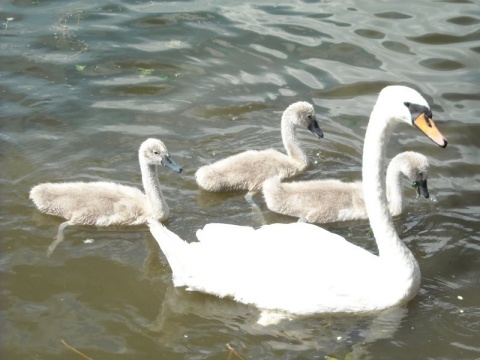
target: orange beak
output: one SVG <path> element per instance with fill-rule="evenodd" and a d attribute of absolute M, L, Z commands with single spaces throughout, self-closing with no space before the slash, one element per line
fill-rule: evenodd
<path fill-rule="evenodd" d="M 428 137 L 438 145 L 444 149 L 448 144 L 446 139 L 440 132 L 437 128 L 432 118 L 428 118 L 426 114 L 422 112 L 412 123 Z"/>

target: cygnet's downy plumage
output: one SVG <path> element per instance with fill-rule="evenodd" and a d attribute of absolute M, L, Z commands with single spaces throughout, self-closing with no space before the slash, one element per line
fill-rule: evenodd
<path fill-rule="evenodd" d="M 313 223 L 326 223 L 339 221 L 368 219 L 361 182 L 344 182 L 337 180 L 316 180 L 286 183 L 282 183 L 278 177 L 272 177 L 264 182 L 263 191 L 267 206 L 271 211 L 282 214 L 297 217 L 302 221 Z M 408 151 L 399 154 L 392 159 L 388 167 L 386 179 L 387 189 L 387 197 L 389 204 L 389 209 L 392 216 L 399 215 L 403 210 L 402 174 L 406 177 L 417 191 L 418 195 L 429 197 L 427 183 L 429 164 L 427 159 L 424 155 L 414 152 Z"/>
<path fill-rule="evenodd" d="M 60 225 L 56 239 L 49 247 L 48 256 L 52 253 L 54 249 L 63 239 L 63 231 L 67 225 L 90 225 L 99 226 L 122 225 L 136 225 L 145 223 L 149 217 L 162 221 L 169 217 L 170 211 L 161 191 L 157 173 L 157 165 L 163 165 L 178 173 L 182 171 L 181 167 L 171 160 L 166 147 L 162 141 L 151 138 L 143 142 L 139 149 L 139 160 L 145 194 L 140 189 L 111 182 L 78 182 L 56 183 L 45 183 L 37 185 L 30 190 L 30 197 L 40 211 L 49 214 L 64 218 L 68 220 Z"/>
<path fill-rule="evenodd" d="M 319 127 L 313 107 L 310 103 L 301 101 L 290 105 L 283 113 L 281 123 L 282 139 L 287 155 L 273 149 L 268 149 L 259 151 L 249 150 L 226 158 L 209 165 L 202 166 L 197 171 L 195 175 L 197 183 L 203 190 L 211 191 L 248 190 L 250 196 L 261 190 L 263 182 L 270 177 L 276 175 L 283 179 L 290 178 L 303 172 L 307 169 L 309 163 L 306 155 L 299 145 L 296 135 L 296 128 L 304 128 L 309 130 L 319 138 L 323 138 L 323 133 Z"/>

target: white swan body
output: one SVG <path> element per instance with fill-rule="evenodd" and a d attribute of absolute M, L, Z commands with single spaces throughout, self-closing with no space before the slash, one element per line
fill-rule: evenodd
<path fill-rule="evenodd" d="M 263 310 L 285 311 L 292 314 L 305 315 L 316 313 L 361 312 L 379 310 L 409 300 L 410 294 L 404 289 L 410 287 L 411 281 L 418 282 L 419 272 L 413 277 L 396 275 L 396 271 L 377 271 L 385 265 L 380 258 L 348 242 L 342 237 L 311 224 L 302 223 L 266 225 L 258 229 L 226 224 L 209 224 L 196 232 L 199 242 L 187 243 L 158 222 L 148 221 L 151 231 L 164 252 L 172 269 L 174 286 L 185 286 L 188 290 L 204 292 L 221 297 L 229 296 L 242 303 L 254 305 Z M 353 271 L 353 264 L 362 264 Z"/>
<path fill-rule="evenodd" d="M 299 145 L 296 136 L 296 127 L 307 128 L 319 138 L 324 136 L 320 129 L 312 105 L 306 102 L 296 102 L 288 107 L 282 115 L 281 128 L 283 143 L 287 152 L 287 156 L 274 149 L 268 149 L 260 151 L 251 150 L 240 153 L 199 168 L 195 175 L 197 183 L 202 189 L 209 191 L 246 190 L 253 193 L 260 190 L 264 180 L 274 175 L 278 175 L 283 179 L 290 178 L 303 172 L 307 169 L 309 163 L 306 155 Z"/>
<path fill-rule="evenodd" d="M 303 221 L 314 223 L 324 223 L 340 221 L 364 219 L 368 218 L 363 195 L 362 182 L 344 182 L 337 180 L 316 180 L 286 183 L 282 183 L 278 177 L 272 177 L 263 183 L 263 193 L 268 208 L 272 211 L 282 214 L 298 217 Z M 411 183 L 417 190 L 418 194 L 428 198 L 427 178 L 429 165 L 427 159 L 424 155 L 414 152 L 408 151 L 399 154 L 392 159 L 387 170 L 387 196 L 391 216 L 399 215 L 403 209 L 402 175 L 408 178 Z"/>
<path fill-rule="evenodd" d="M 142 176 L 142 180 L 145 193 L 136 188 L 111 182 L 89 182 L 45 183 L 37 185 L 30 190 L 30 197 L 39 210 L 45 213 L 65 218 L 68 220 L 60 225 L 56 240 L 49 248 L 50 255 L 56 245 L 63 240 L 63 231 L 67 225 L 93 225 L 98 226 L 121 225 L 136 225 L 145 223 L 149 217 L 162 221 L 169 217 L 170 211 L 161 191 L 156 170 L 157 165 L 164 165 L 177 172 L 181 172 L 181 168 L 170 159 L 167 149 L 162 141 L 155 139 L 146 139 L 139 148 L 139 160 Z"/>
<path fill-rule="evenodd" d="M 388 209 L 385 188 L 384 159 L 385 147 L 394 126 L 399 122 L 413 123 L 443 148 L 448 144 L 436 128 L 426 101 L 414 90 L 399 85 L 383 89 L 371 115 L 365 139 L 363 163 L 363 182 L 366 206 L 372 228 L 379 250 L 378 256 L 348 242 L 344 238 L 311 224 L 302 223 L 266 225 L 258 229 L 224 224 L 209 224 L 197 232 L 198 242 L 188 244 L 155 220 L 149 220 L 150 229 L 172 268 L 174 284 L 221 297 L 229 296 L 243 303 L 252 304 L 263 310 L 270 310 L 302 315 L 317 313 L 364 313 L 383 309 L 407 302 L 417 293 L 420 282 L 420 270 L 414 257 L 397 235 Z"/>

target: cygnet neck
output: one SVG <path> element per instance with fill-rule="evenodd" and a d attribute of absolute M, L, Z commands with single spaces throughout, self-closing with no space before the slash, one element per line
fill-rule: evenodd
<path fill-rule="evenodd" d="M 303 168 L 307 167 L 309 162 L 307 156 L 300 146 L 297 138 L 296 131 L 294 123 L 295 115 L 292 110 L 287 109 L 282 115 L 281 128 L 282 140 L 288 156 L 295 160 L 297 162 L 301 164 Z"/>
<path fill-rule="evenodd" d="M 387 194 L 390 212 L 394 216 L 398 215 L 402 212 L 404 199 L 403 197 L 402 180 L 404 174 L 401 170 L 402 162 L 403 158 L 399 158 L 395 157 L 390 163 L 387 170 L 386 178 L 387 190 Z"/>
<path fill-rule="evenodd" d="M 161 221 L 169 217 L 170 211 L 168 206 L 163 196 L 158 179 L 157 169 L 156 165 L 148 164 L 142 156 L 140 156 L 140 163 L 142 178 L 142 182 L 147 199 L 149 204 L 150 210 L 150 216 L 151 216 L 160 221 Z"/>

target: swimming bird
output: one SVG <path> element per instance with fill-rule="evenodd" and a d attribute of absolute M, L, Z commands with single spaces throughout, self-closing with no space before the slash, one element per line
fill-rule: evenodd
<path fill-rule="evenodd" d="M 286 183 L 282 183 L 278 177 L 272 177 L 263 183 L 263 193 L 268 208 L 273 212 L 301 218 L 298 220 L 313 223 L 326 223 L 338 221 L 355 220 L 368 218 L 366 210 L 361 182 L 344 182 L 332 179 L 304 181 Z M 425 156 L 416 152 L 406 151 L 395 156 L 388 165 L 386 180 L 388 202 L 391 215 L 396 216 L 402 212 L 403 204 L 402 175 L 408 178 L 412 185 L 417 191 L 418 195 L 429 198 L 427 183 L 429 164 Z"/>
<path fill-rule="evenodd" d="M 112 182 L 82 182 L 42 183 L 32 188 L 30 192 L 30 198 L 41 212 L 65 218 L 68 220 L 60 224 L 55 241 L 49 246 L 48 255 L 50 255 L 58 244 L 64 240 L 63 230 L 70 225 L 93 225 L 98 226 L 121 225 L 136 225 L 145 223 L 148 217 L 163 221 L 169 217 L 170 211 L 161 191 L 157 173 L 157 165 L 163 165 L 178 173 L 182 171 L 181 167 L 172 160 L 163 142 L 157 139 L 150 138 L 144 141 L 141 145 L 138 153 L 143 185 L 145 193 L 137 188 Z"/>
<path fill-rule="evenodd" d="M 291 178 L 305 171 L 309 164 L 307 156 L 300 146 L 296 134 L 296 128 L 305 128 L 309 130 L 319 138 L 323 138 L 323 133 L 319 127 L 313 106 L 307 102 L 302 101 L 291 104 L 283 113 L 281 123 L 282 140 L 287 153 L 286 155 L 274 149 L 258 150 L 250 150 L 225 158 L 214 163 L 200 167 L 195 174 L 197 184 L 200 188 L 210 191 L 249 190 L 245 197 L 248 202 L 255 206 L 252 198 L 255 193 L 261 190 L 263 181 L 274 175 L 278 175 L 282 179 Z"/>
<path fill-rule="evenodd" d="M 447 147 L 447 142 L 434 123 L 429 105 L 417 91 L 403 86 L 388 86 L 381 91 L 370 117 L 364 142 L 363 155 L 363 190 L 367 212 L 378 249 L 378 256 L 349 242 L 344 238 L 312 224 L 299 222 L 287 224 L 269 224 L 256 229 L 250 227 L 227 224 L 208 224 L 196 232 L 198 242 L 186 242 L 155 220 L 148 220 L 150 230 L 166 257 L 171 268 L 174 285 L 222 297 L 230 297 L 239 302 L 256 306 L 264 315 L 270 312 L 287 316 L 297 316 L 321 313 L 367 313 L 381 310 L 406 303 L 416 295 L 420 285 L 420 270 L 416 259 L 397 234 L 388 208 L 385 180 L 385 155 L 387 142 L 397 124 L 406 123 L 415 126 L 441 147 Z"/>

